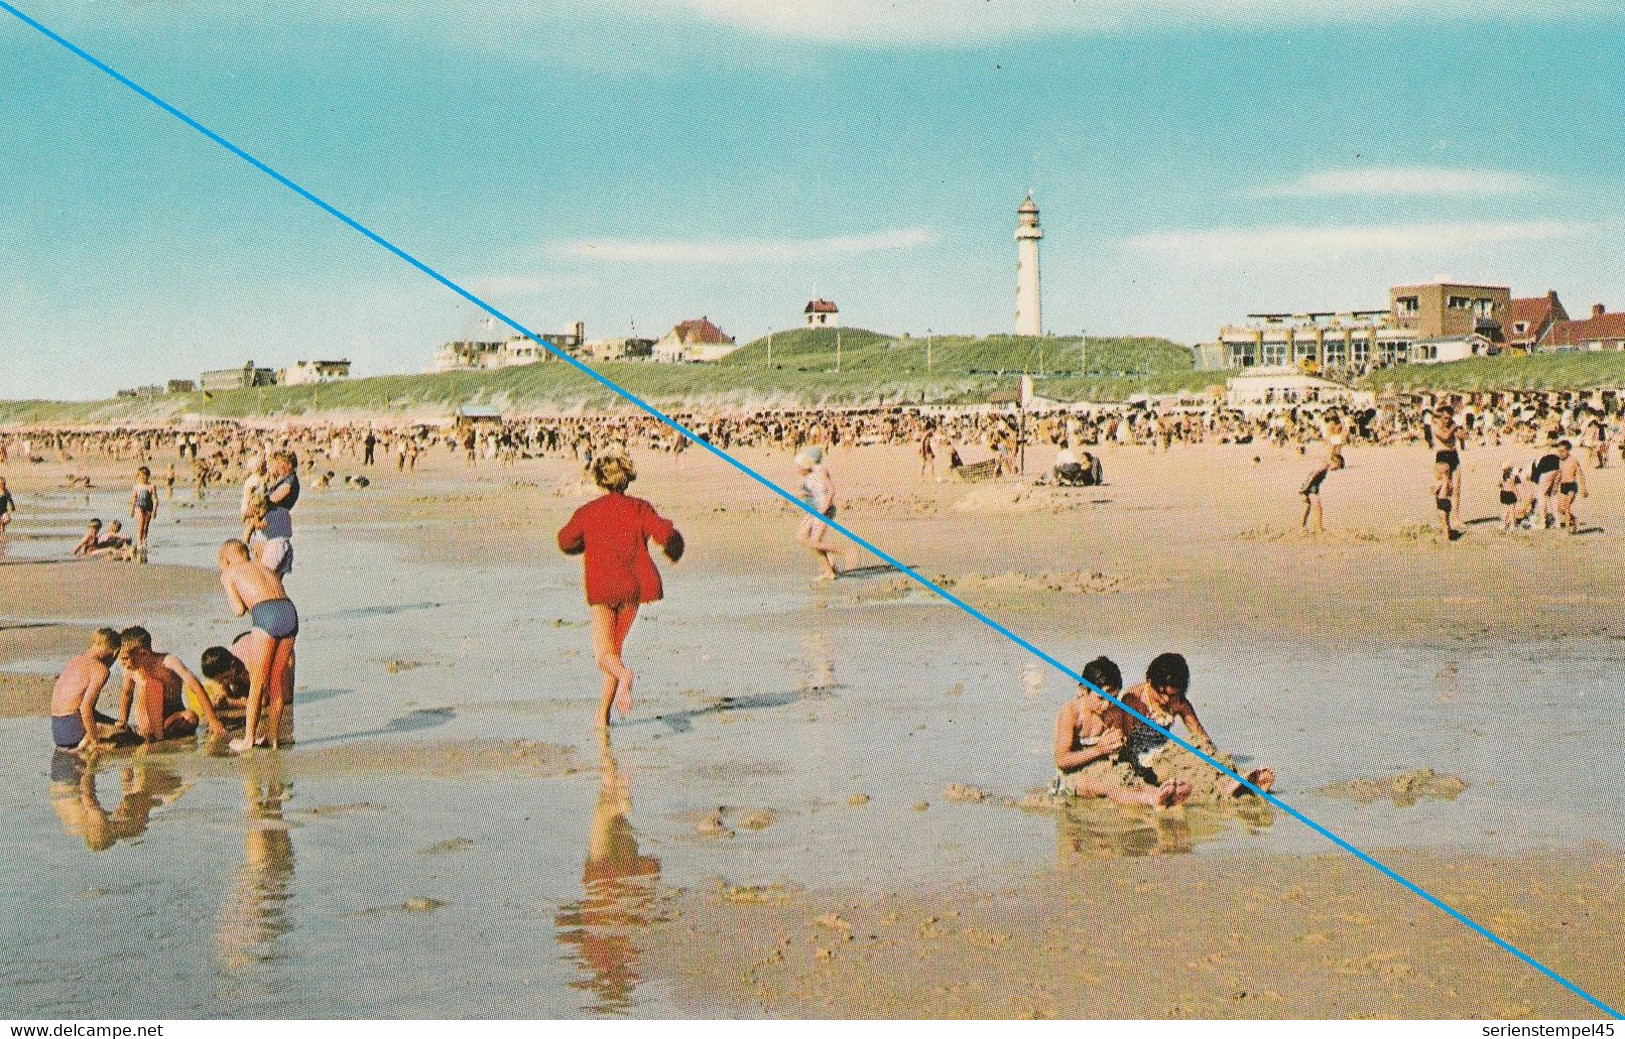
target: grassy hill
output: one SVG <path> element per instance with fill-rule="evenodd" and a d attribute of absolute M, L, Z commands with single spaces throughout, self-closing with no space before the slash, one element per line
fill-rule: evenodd
<path fill-rule="evenodd" d="M 946 336 L 933 338 L 928 371 L 926 341 L 849 328 L 840 332 L 840 368 L 837 372 L 835 330 L 797 330 L 774 334 L 770 368 L 766 338 L 743 347 L 720 364 L 669 365 L 634 362 L 594 364 L 594 370 L 657 407 L 690 412 L 730 408 L 885 403 L 978 403 L 1015 390 L 1024 369 L 1039 377 L 1039 393 L 1059 399 L 1120 399 L 1134 393 L 1197 389 L 1223 380 L 1223 373 L 1194 373 L 1188 349 L 1162 339 L 1091 339 L 1088 346 L 1089 378 L 1079 378 L 1078 339 Z M 548 362 L 496 371 L 374 377 L 321 386 L 274 387 L 214 393 L 208 401 L 200 393 L 88 402 L 0 402 L 0 423 L 163 423 L 187 415 L 235 418 L 310 416 L 447 417 L 463 404 L 493 404 L 515 414 L 631 408 L 615 394 L 566 364 Z"/>
<path fill-rule="evenodd" d="M 894 378 L 951 375 L 977 376 L 1019 374 L 1077 377 L 1084 363 L 1090 376 L 1115 378 L 1161 376 L 1193 371 L 1193 357 L 1190 349 L 1158 337 L 1090 337 L 1043 337 L 938 335 L 930 337 L 894 337 L 863 329 L 800 329 L 772 334 L 772 365 L 787 371 L 834 371 L 839 336 L 841 371 L 864 370 Z M 742 347 L 722 363 L 727 367 L 764 368 L 768 365 L 769 339 L 764 337 Z"/>
<path fill-rule="evenodd" d="M 1439 364 L 1407 365 L 1372 373 L 1366 380 L 1372 388 L 1473 391 L 1477 390 L 1625 388 L 1625 353 L 1598 353 L 1547 354 L 1520 357 L 1508 356 L 1483 357 Z"/>

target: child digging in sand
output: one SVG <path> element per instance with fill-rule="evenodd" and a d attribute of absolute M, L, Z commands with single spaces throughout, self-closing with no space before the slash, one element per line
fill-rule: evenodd
<path fill-rule="evenodd" d="M 99 738 L 98 723 L 111 723 L 112 719 L 96 712 L 97 700 L 111 673 L 110 668 L 120 654 L 120 637 L 118 631 L 102 627 L 93 633 L 87 651 L 73 659 L 55 680 L 51 702 L 51 724 L 53 743 L 61 750 L 82 751 L 95 747 Z"/>
<path fill-rule="evenodd" d="M 1184 779 L 1174 779 L 1156 786 L 1147 783 L 1139 769 L 1123 755 L 1132 719 L 1122 709 L 1086 684 L 1079 684 L 1076 696 L 1061 707 L 1055 724 L 1054 755 L 1057 772 L 1051 792 L 1086 798 L 1103 797 L 1120 804 L 1159 808 L 1181 804 L 1192 791 Z M 1122 675 L 1116 664 L 1102 655 L 1085 666 L 1081 676 L 1090 684 L 1116 697 L 1122 689 Z"/>
<path fill-rule="evenodd" d="M 1155 658 L 1148 668 L 1145 681 L 1124 693 L 1121 698 L 1126 705 L 1170 732 L 1177 721 L 1183 721 L 1191 737 L 1191 745 L 1232 771 L 1243 775 L 1257 789 L 1268 793 L 1273 787 L 1275 776 L 1269 768 L 1257 768 L 1241 774 L 1234 759 L 1218 750 L 1207 733 L 1187 696 L 1191 675 L 1185 658 L 1177 653 L 1164 653 Z M 1234 777 L 1218 770 L 1172 741 L 1168 736 L 1132 718 L 1127 755 L 1136 766 L 1148 770 L 1159 782 L 1182 779 L 1188 783 L 1191 801 L 1220 801 L 1254 792 Z"/>
<path fill-rule="evenodd" d="M 146 742 L 190 736 L 196 732 L 200 722 L 200 714 L 187 707 L 188 702 L 196 705 L 212 737 L 224 737 L 226 731 L 194 674 L 173 654 L 153 651 L 151 634 L 142 627 L 134 626 L 121 631 L 119 662 L 125 672 L 120 697 L 119 729 L 128 731 L 132 705 L 136 706 L 135 729 Z"/>
<path fill-rule="evenodd" d="M 269 690 L 269 730 L 272 749 L 280 747 L 282 715 L 293 686 L 295 641 L 299 630 L 298 613 L 275 572 L 250 558 L 245 544 L 233 538 L 223 543 L 218 555 L 222 583 L 232 610 L 237 616 L 250 615 L 253 627 L 245 641 L 244 654 L 249 666 L 250 682 L 243 737 L 231 741 L 229 749 L 239 754 L 265 741 L 257 735 L 261 706 Z"/>
<path fill-rule="evenodd" d="M 617 453 L 596 457 L 591 464 L 592 477 L 605 494 L 577 510 L 556 537 L 560 550 L 569 555 L 584 554 L 584 585 L 590 610 L 595 660 L 604 675 L 597 725 L 608 726 L 612 707 L 629 716 L 635 675 L 623 662 L 622 651 L 640 605 L 661 600 L 663 591 L 660 575 L 647 549 L 650 538 L 663 546 L 666 556 L 674 563 L 681 559 L 685 546 L 681 535 L 670 521 L 660 516 L 649 502 L 624 494 L 637 473 L 631 460 Z"/>

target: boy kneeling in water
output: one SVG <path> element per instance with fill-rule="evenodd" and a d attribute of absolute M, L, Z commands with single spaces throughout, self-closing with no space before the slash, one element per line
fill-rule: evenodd
<path fill-rule="evenodd" d="M 201 719 L 207 723 L 211 736 L 220 737 L 227 734 L 197 678 L 176 655 L 153 651 L 151 634 L 142 627 L 134 626 L 121 631 L 119 662 L 124 672 L 120 698 L 119 728 L 127 731 L 133 703 L 137 706 L 134 726 L 146 742 L 190 736 L 196 732 Z M 116 733 L 113 742 L 120 742 Z"/>
<path fill-rule="evenodd" d="M 1142 773 L 1124 754 L 1132 719 L 1122 709 L 1086 685 L 1079 684 L 1077 695 L 1063 706 L 1056 719 L 1054 751 L 1057 774 L 1051 792 L 1082 797 L 1104 797 L 1116 803 L 1157 808 L 1181 804 L 1192 791 L 1185 779 L 1173 779 L 1158 786 L 1147 783 Z M 1121 692 L 1122 674 L 1116 664 L 1102 655 L 1086 665 L 1081 674 L 1086 681 L 1116 697 Z"/>

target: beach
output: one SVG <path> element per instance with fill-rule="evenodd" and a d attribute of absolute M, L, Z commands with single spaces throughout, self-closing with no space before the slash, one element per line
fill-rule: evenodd
<path fill-rule="evenodd" d="M 792 541 L 799 514 L 704 452 L 637 456 L 640 494 L 678 524 L 689 547 L 680 565 L 662 564 L 668 597 L 641 616 L 626 652 L 639 677 L 634 715 L 600 746 L 590 723 L 597 688 L 577 562 L 558 554 L 553 533 L 594 492 L 569 457 L 476 465 L 436 448 L 410 474 L 373 466 L 368 487 L 306 488 L 289 591 L 301 608 L 295 747 L 241 761 L 182 746 L 107 758 L 80 776 L 53 769 L 45 729 L 49 678 L 95 626 L 140 623 L 186 660 L 243 629 L 224 607 L 212 555 L 238 524 L 236 487 L 162 502 L 149 565 L 62 561 L 90 516 L 121 517 L 135 463 L 49 461 L 5 470 L 20 508 L 0 558 L 0 745 L 9 763 L 0 852 L 18 865 L 0 889 L 0 921 L 26 951 L 0 967 L 0 984 L 22 1015 L 239 1016 L 788 1016 L 1588 1017 L 1590 1006 L 1267 805 L 1146 812 L 1048 803 L 1053 716 L 1073 690 L 1064 676 L 875 558 L 858 552 L 853 575 L 816 587 L 814 559 Z M 1300 534 L 1298 488 L 1317 459 L 1292 446 L 1102 447 L 1106 484 L 1088 489 L 921 479 L 910 447 L 838 447 L 828 455 L 844 525 L 1073 667 L 1104 652 L 1135 682 L 1156 653 L 1175 649 L 1191 659 L 1192 699 L 1220 748 L 1277 771 L 1279 797 L 1617 1007 L 1624 827 L 1618 808 L 1622 639 L 1615 563 L 1625 527 L 1625 467 L 1589 471 L 1581 535 L 1500 530 L 1494 487 L 1502 465 L 1528 463 L 1522 445 L 1464 451 L 1464 538 L 1447 544 L 1432 530 L 1431 453 L 1420 446 L 1355 447 L 1325 485 L 1326 533 Z M 791 452 L 743 448 L 739 458 L 789 487 Z M 94 477 L 90 493 L 58 488 L 68 469 Z M 135 960 L 158 978 L 144 985 L 114 966 Z M 88 1004 L 82 971 L 115 988 Z M 1031 448 L 1028 477 L 1048 470 L 1051 449 Z"/>

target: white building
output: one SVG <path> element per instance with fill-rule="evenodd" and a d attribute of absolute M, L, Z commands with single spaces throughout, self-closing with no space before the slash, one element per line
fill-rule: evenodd
<path fill-rule="evenodd" d="M 1039 241 L 1044 235 L 1039 226 L 1039 210 L 1030 193 L 1018 209 L 1018 225 L 1015 234 L 1018 245 L 1018 283 L 1015 334 L 1019 336 L 1038 336 L 1042 334 L 1040 273 L 1039 268 Z"/>
<path fill-rule="evenodd" d="M 435 355 L 432 372 L 491 370 L 531 364 L 554 359 L 554 354 L 539 342 L 523 336 L 515 336 L 505 340 L 458 340 L 445 343 Z M 542 340 L 553 347 L 574 355 L 585 345 L 584 323 L 578 321 L 571 332 L 543 334 Z"/>
<path fill-rule="evenodd" d="M 818 298 L 808 302 L 804 310 L 804 327 L 809 329 L 839 327 L 839 309 L 833 301 Z"/>
<path fill-rule="evenodd" d="M 323 384 L 348 379 L 350 375 L 351 362 L 347 360 L 299 360 L 291 367 L 280 370 L 277 374 L 277 382 L 281 385 L 298 385 Z"/>
<path fill-rule="evenodd" d="M 653 352 L 654 360 L 669 363 L 692 362 L 710 362 L 720 360 L 738 348 L 734 338 L 727 335 L 706 317 L 681 322 L 655 344 Z"/>

